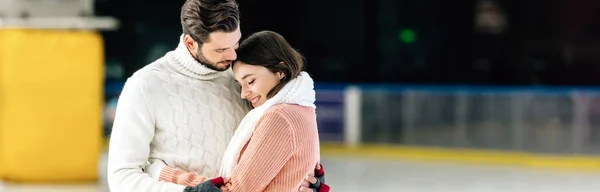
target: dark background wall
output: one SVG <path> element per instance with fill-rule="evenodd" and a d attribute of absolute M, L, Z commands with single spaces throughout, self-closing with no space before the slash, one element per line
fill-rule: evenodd
<path fill-rule="evenodd" d="M 599 1 L 587 0 L 509 0 L 495 1 L 506 20 L 506 29 L 500 34 L 480 33 L 476 27 L 479 0 L 452 1 L 434 0 L 337 0 L 319 1 L 315 0 L 293 1 L 262 0 L 258 1 L 239 0 L 242 16 L 242 30 L 244 37 L 261 30 L 272 30 L 280 33 L 307 58 L 307 69 L 318 82 L 384 82 L 426 84 L 451 84 L 532 85 L 536 84 L 551 85 L 595 85 L 599 83 L 600 41 L 600 5 Z M 106 52 L 109 63 L 122 66 L 125 70 L 124 78 L 176 46 L 181 30 L 179 23 L 179 10 L 184 1 L 134 0 L 97 0 L 97 14 L 117 17 L 123 24 L 119 31 L 105 32 Z"/>

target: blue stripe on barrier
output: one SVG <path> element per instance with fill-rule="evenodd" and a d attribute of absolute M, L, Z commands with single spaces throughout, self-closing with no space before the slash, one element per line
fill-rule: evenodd
<path fill-rule="evenodd" d="M 429 85 L 407 84 L 400 84 L 378 83 L 369 84 L 363 83 L 354 84 L 336 83 L 315 83 L 315 90 L 343 90 L 349 86 L 355 86 L 365 91 L 403 92 L 406 91 L 421 91 L 430 93 L 449 94 L 463 93 L 468 94 L 484 94 L 493 93 L 498 94 L 521 93 L 552 94 L 554 95 L 559 94 L 559 95 L 570 94 L 575 91 L 580 92 L 584 92 L 594 94 L 600 94 L 600 86 L 501 86 L 463 85 Z"/>
<path fill-rule="evenodd" d="M 315 83 L 315 90 L 326 90 L 341 91 L 350 86 L 355 86 L 365 91 L 378 91 L 393 92 L 416 91 L 421 91 L 428 92 L 433 94 L 437 93 L 442 94 L 456 93 L 475 94 L 483 94 L 494 93 L 501 94 L 522 92 L 544 94 L 561 94 L 559 95 L 569 94 L 574 91 L 583 92 L 594 94 L 600 94 L 600 86 L 504 86 L 482 85 L 430 85 L 408 84 L 378 83 L 359 83 L 355 84 L 347 83 Z M 108 95 L 116 95 L 121 92 L 125 81 L 106 81 L 105 86 L 105 93 Z"/>

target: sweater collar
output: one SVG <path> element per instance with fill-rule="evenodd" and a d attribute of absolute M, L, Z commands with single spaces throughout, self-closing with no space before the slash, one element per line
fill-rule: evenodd
<path fill-rule="evenodd" d="M 185 45 L 183 39 L 184 35 L 180 35 L 179 42 L 177 48 L 169 53 L 169 57 L 171 66 L 178 72 L 182 74 L 193 78 L 205 80 L 213 79 L 221 76 L 223 72 L 230 72 L 231 68 L 225 71 L 218 71 L 207 67 L 203 64 L 198 62 L 191 54 Z"/>

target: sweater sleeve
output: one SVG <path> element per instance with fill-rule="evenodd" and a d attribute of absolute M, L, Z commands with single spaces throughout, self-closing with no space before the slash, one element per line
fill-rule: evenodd
<path fill-rule="evenodd" d="M 110 191 L 115 192 L 130 192 L 134 191 L 155 192 L 183 192 L 186 186 L 178 185 L 173 183 L 161 182 L 156 179 L 152 179 L 148 174 L 143 172 L 142 168 L 146 165 L 149 159 L 150 149 L 150 145 L 153 139 L 155 130 L 154 119 L 150 104 L 145 96 L 145 88 L 142 79 L 132 77 L 128 79 L 119 98 L 109 146 L 107 170 L 107 178 Z"/>
<path fill-rule="evenodd" d="M 160 174 L 159 180 L 162 181 L 173 183 L 186 186 L 195 186 L 207 180 L 207 178 L 198 174 L 194 172 L 186 172 L 180 169 L 173 168 L 168 166 L 164 166 L 161 171 Z"/>
<path fill-rule="evenodd" d="M 289 183 L 282 183 L 272 184 L 278 186 L 269 186 L 271 182 L 278 174 L 291 157 L 295 150 L 295 141 L 291 126 L 284 116 L 276 111 L 264 113 L 262 121 L 257 126 L 255 131 L 249 142 L 247 147 L 233 171 L 230 180 L 231 186 L 230 190 L 234 192 L 255 192 L 264 191 L 267 187 L 272 188 L 276 191 L 295 191 L 298 183 L 291 179 Z"/>

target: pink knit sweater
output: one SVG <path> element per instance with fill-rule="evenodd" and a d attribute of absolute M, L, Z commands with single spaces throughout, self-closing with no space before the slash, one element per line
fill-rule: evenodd
<path fill-rule="evenodd" d="M 233 172 L 230 180 L 233 192 L 244 192 L 275 191 L 279 192 L 290 191 L 297 191 L 305 176 L 314 170 L 315 166 L 320 158 L 319 141 L 316 120 L 316 114 L 313 108 L 296 105 L 281 104 L 274 106 L 267 110 L 259 121 L 255 130 L 250 140 L 243 149 L 238 163 Z M 188 186 L 194 186 L 206 180 L 204 177 L 166 166 L 161 172 L 160 180 Z"/>

